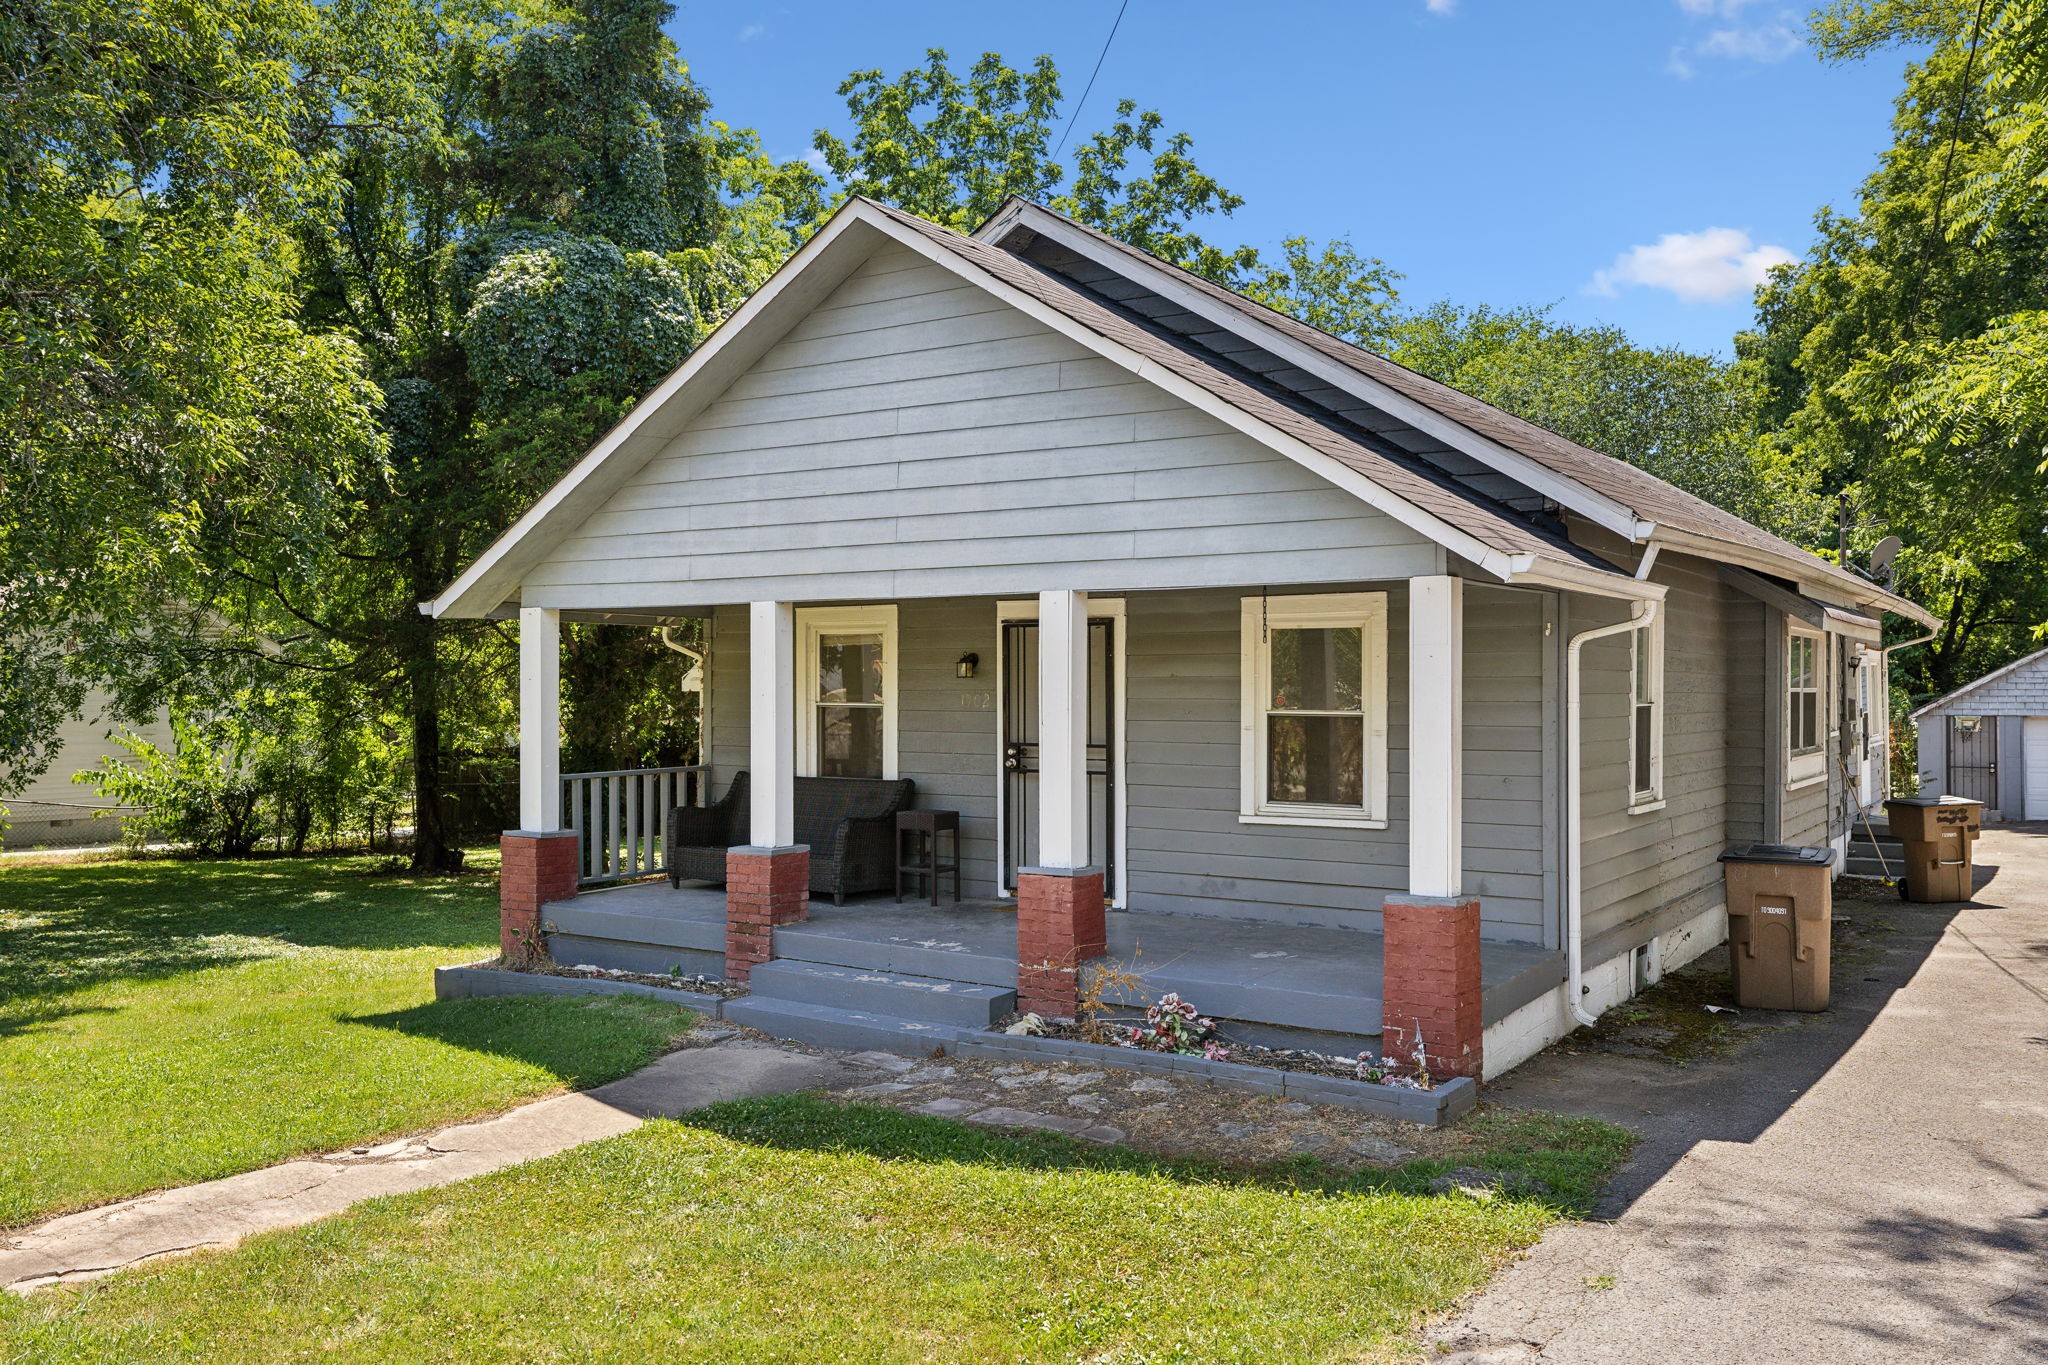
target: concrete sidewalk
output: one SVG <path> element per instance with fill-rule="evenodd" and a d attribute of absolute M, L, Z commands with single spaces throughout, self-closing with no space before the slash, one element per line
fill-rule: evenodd
<path fill-rule="evenodd" d="M 54 1283 L 92 1278 L 168 1254 L 229 1247 L 248 1236 L 329 1217 L 364 1199 L 439 1186 L 632 1130 L 648 1118 L 671 1117 L 720 1101 L 832 1085 L 847 1075 L 833 1058 L 794 1053 L 768 1044 L 734 1040 L 672 1052 L 641 1071 L 596 1089 L 539 1100 L 499 1116 L 373 1147 L 303 1159 L 203 1184 L 182 1187 L 60 1217 L 0 1238 L 0 1285 L 20 1293 Z"/>
<path fill-rule="evenodd" d="M 1545 1055 L 1490 1090 L 1495 1102 L 1598 1115 L 1642 1131 L 1646 1141 L 1610 1196 L 1615 1222 L 1562 1227 L 1499 1278 L 1456 1320 L 1429 1334 L 1438 1359 L 1485 1365 L 1539 1361 L 1581 1365 L 1759 1365 L 1763 1362 L 2005 1363 L 2048 1360 L 2048 829 L 1987 829 L 1976 861 L 1996 870 L 1969 907 L 1866 907 L 1895 926 L 1876 957 L 1837 971 L 1833 1010 L 1806 1025 L 1763 1036 L 1727 1059 L 1679 1070 L 1657 1060 L 1611 1055 Z"/>

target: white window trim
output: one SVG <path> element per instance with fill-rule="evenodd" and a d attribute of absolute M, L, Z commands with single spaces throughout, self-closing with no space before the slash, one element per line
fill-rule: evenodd
<path fill-rule="evenodd" d="M 1630 633 L 1630 652 L 1628 686 L 1629 732 L 1628 773 L 1629 798 L 1627 813 L 1631 815 L 1647 814 L 1665 807 L 1664 743 L 1666 731 L 1664 618 L 1661 612 L 1646 626 Z M 1652 709 L 1653 727 L 1650 739 L 1650 785 L 1647 791 L 1637 791 L 1634 778 L 1635 756 L 1639 738 L 1636 728 L 1640 722 L 1635 687 L 1641 651 L 1649 648 L 1649 703 Z"/>
<path fill-rule="evenodd" d="M 899 715 L 901 662 L 898 651 L 897 608 L 893 603 L 861 606 L 798 608 L 796 612 L 796 704 L 797 774 L 804 776 L 818 776 L 818 760 L 815 709 L 818 704 L 818 656 L 820 639 L 824 634 L 879 633 L 883 636 L 883 778 L 893 780 L 899 776 Z"/>
<path fill-rule="evenodd" d="M 1240 824 L 1385 829 L 1388 823 L 1387 594 L 1375 592 L 1274 597 L 1252 596 L 1241 600 L 1241 781 Z M 1365 802 L 1361 808 L 1266 802 L 1264 795 L 1266 756 L 1265 698 L 1269 695 L 1270 661 L 1268 630 L 1272 627 L 1360 627 L 1362 631 Z"/>
<path fill-rule="evenodd" d="M 1787 790 L 1800 789 L 1826 780 L 1829 742 L 1830 684 L 1828 637 L 1824 632 L 1788 623 L 1783 649 L 1783 678 L 1779 705 L 1783 716 L 1782 737 Z M 1794 754 L 1794 720 L 1791 658 L 1792 640 L 1803 637 L 1813 641 L 1817 749 L 1811 753 Z"/>

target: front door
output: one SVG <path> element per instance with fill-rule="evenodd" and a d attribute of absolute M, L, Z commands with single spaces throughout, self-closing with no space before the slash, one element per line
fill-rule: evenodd
<path fill-rule="evenodd" d="M 1983 802 L 1988 811 L 1998 807 L 1997 781 L 1998 721 L 1996 717 L 1951 715 L 1949 719 L 1948 766 L 1947 790 L 1949 794 Z"/>
<path fill-rule="evenodd" d="M 1001 634 L 1002 783 L 1001 787 L 1002 887 L 1014 892 L 1018 869 L 1035 865 L 1038 858 L 1038 624 L 1034 616 L 1015 617 L 1006 610 L 999 623 Z M 1089 864 L 1104 868 L 1106 897 L 1120 896 L 1117 849 L 1119 724 L 1116 671 L 1120 658 L 1120 613 L 1101 617 L 1091 615 L 1089 630 L 1090 705 L 1087 757 L 1090 817 Z M 1017 609 L 1035 612 L 1035 602 Z"/>

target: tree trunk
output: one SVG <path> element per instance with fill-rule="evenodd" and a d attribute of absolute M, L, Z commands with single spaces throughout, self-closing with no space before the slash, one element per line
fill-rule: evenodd
<path fill-rule="evenodd" d="M 410 867 L 417 874 L 443 874 L 461 871 L 462 850 L 451 846 L 444 820 L 443 783 L 444 758 L 440 730 L 440 694 L 441 676 L 436 623 L 420 615 L 407 632 L 409 693 L 414 797 L 414 829 Z"/>

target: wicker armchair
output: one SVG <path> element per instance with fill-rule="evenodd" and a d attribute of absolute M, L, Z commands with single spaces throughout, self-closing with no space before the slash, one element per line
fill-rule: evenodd
<path fill-rule="evenodd" d="M 795 839 L 810 848 L 809 883 L 813 895 L 829 894 L 842 906 L 846 894 L 890 889 L 894 884 L 896 812 L 912 805 L 916 784 L 910 779 L 808 777 L 795 779 Z M 686 879 L 724 884 L 726 850 L 750 842 L 749 775 L 741 771 L 718 802 L 708 807 L 674 807 L 668 815 L 666 848 L 671 883 L 678 886 Z"/>

